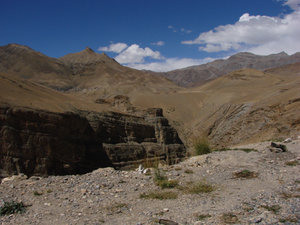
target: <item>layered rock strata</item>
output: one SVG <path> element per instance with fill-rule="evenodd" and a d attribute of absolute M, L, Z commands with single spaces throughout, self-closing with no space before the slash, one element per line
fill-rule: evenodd
<path fill-rule="evenodd" d="M 29 176 L 34 175 L 56 175 L 85 173 L 100 167 L 113 166 L 116 168 L 125 168 L 132 167 L 137 164 L 157 160 L 164 160 L 170 164 L 175 163 L 185 156 L 185 148 L 178 136 L 176 130 L 169 126 L 167 121 L 162 115 L 162 111 L 158 109 L 143 112 L 141 116 L 134 116 L 111 112 L 99 113 L 89 112 L 71 113 L 57 113 L 16 107 L 0 106 L 0 175 L 5 176 L 18 173 L 24 173 Z"/>

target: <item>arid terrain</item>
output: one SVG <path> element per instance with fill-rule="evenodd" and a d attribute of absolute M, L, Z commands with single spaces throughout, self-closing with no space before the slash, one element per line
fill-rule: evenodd
<path fill-rule="evenodd" d="M 270 142 L 266 142 L 238 147 L 234 150 L 228 150 L 190 158 L 181 163 L 171 166 L 162 166 L 161 169 L 169 179 L 178 181 L 178 187 L 163 189 L 154 184 L 154 171 L 151 175 L 141 174 L 137 170 L 125 171 L 119 171 L 112 168 L 99 169 L 83 175 L 55 176 L 50 176 L 46 178 L 32 177 L 28 179 L 18 176 L 11 180 L 5 179 L 0 186 L 0 203 L 13 200 L 17 202 L 22 201 L 26 206 L 26 213 L 10 215 L 0 217 L 1 224 L 125 224 L 206 224 L 299 224 L 300 220 L 300 178 L 299 174 L 300 140 L 298 139 L 286 144 L 288 151 L 275 153 L 269 150 Z M 141 197 L 151 193 L 165 193 L 160 198 L 165 198 L 167 192 L 174 193 L 173 199 L 155 199 L 155 195 L 148 198 Z M 212 190 L 202 193 L 202 189 L 189 190 L 200 182 L 213 186 Z M 236 176 L 241 171 L 254 172 L 248 176 Z M 166 219 L 177 223 L 166 223 Z"/>
<path fill-rule="evenodd" d="M 196 67 L 173 71 L 163 74 L 126 68 L 103 53 L 99 54 L 89 48 L 58 58 L 51 58 L 28 47 L 16 44 L 10 44 L 0 47 L 0 178 L 5 178 L 0 185 L 0 206 L 9 201 L 24 202 L 26 211 L 22 214 L 13 214 L 0 217 L 1 224 L 231 224 L 300 224 L 299 180 L 300 138 L 300 64 L 299 53 L 289 56 L 284 53 L 267 56 L 258 56 L 248 53 L 239 53 L 226 60 L 220 60 Z M 211 147 L 212 153 L 194 157 L 195 141 L 205 139 Z M 157 166 L 160 161 L 160 166 L 140 174 L 135 168 L 141 164 L 147 167 Z M 271 141 L 287 145 L 287 151 L 271 148 Z M 159 170 L 168 188 L 158 187 Z M 285 143 L 281 142 L 287 138 L 292 139 Z M 168 196 L 174 199 L 158 199 Z"/>

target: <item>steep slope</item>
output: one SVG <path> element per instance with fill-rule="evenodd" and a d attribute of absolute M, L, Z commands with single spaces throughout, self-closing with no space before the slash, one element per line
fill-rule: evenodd
<path fill-rule="evenodd" d="M 146 72 L 124 67 L 104 54 L 98 54 L 88 48 L 80 52 L 67 55 L 59 59 L 48 58 L 25 47 L 26 55 L 32 55 L 39 60 L 43 59 L 52 66 L 57 64 L 61 75 L 55 73 L 52 77 L 66 79 L 71 83 L 67 92 L 61 93 L 34 83 L 39 76 L 27 76 L 21 80 L 23 72 L 28 68 L 32 69 L 32 74 L 37 74 L 36 69 L 42 76 L 46 75 L 44 68 L 36 67 L 34 60 L 26 62 L 25 69 L 14 70 L 14 62 L 3 68 L 11 68 L 1 74 L 0 80 L 1 90 L 1 102 L 8 104 L 47 110 L 56 112 L 73 111 L 91 111 L 100 112 L 110 110 L 140 116 L 140 108 L 164 108 L 164 114 L 177 129 L 181 138 L 187 144 L 195 137 L 206 134 L 214 145 L 222 146 L 252 141 L 268 139 L 274 137 L 292 135 L 299 131 L 299 104 L 300 92 L 299 63 L 287 65 L 267 70 L 263 72 L 255 69 L 245 69 L 234 71 L 195 88 L 180 88 L 164 78 L 155 76 Z M 289 61 L 298 59 L 299 53 L 289 57 L 284 53 L 272 55 L 265 58 L 260 55 L 262 61 L 258 62 L 255 55 L 248 53 L 240 53 L 226 60 L 219 60 L 209 64 L 217 71 L 222 68 L 226 71 L 252 64 L 263 68 L 274 64 L 280 65 Z M 45 81 L 51 87 L 52 72 L 48 74 L 51 79 Z M 25 61 L 21 58 L 15 58 L 22 61 L 15 64 L 22 65 Z M 12 46 L 22 52 L 22 46 Z M 62 68 L 66 68 L 67 73 L 63 73 Z"/>
<path fill-rule="evenodd" d="M 37 84 L 25 79 L 21 79 L 16 76 L 0 73 L 0 104 L 15 106 L 26 107 L 45 110 L 53 112 L 58 112 L 73 111 L 74 109 L 89 110 L 100 111 L 109 109 L 106 105 L 95 105 L 94 103 L 90 103 L 84 99 L 77 96 L 76 97 L 69 94 L 64 93 L 56 91 L 50 88 Z"/>
<path fill-rule="evenodd" d="M 142 91 L 154 93 L 165 91 L 167 92 L 179 89 L 174 83 L 165 78 L 156 76 L 152 74 L 122 66 L 113 59 L 104 54 L 99 54 L 88 48 L 80 52 L 69 54 L 58 59 L 49 57 L 33 50 L 25 46 L 14 44 L 10 44 L 0 48 L 0 71 L 4 74 L 8 74 L 37 83 L 42 84 L 48 87 L 61 91 L 68 91 L 77 95 L 93 95 L 99 97 L 133 93 Z"/>
<path fill-rule="evenodd" d="M 165 88 L 164 83 L 169 83 L 171 87 L 176 86 L 164 78 L 160 78 L 121 66 L 108 57 L 86 50 L 80 53 L 65 57 L 65 62 L 49 58 L 26 47 L 17 46 L 14 53 L 19 65 L 28 63 L 28 67 L 12 72 L 8 71 L 0 73 L 0 177 L 20 173 L 24 173 L 28 175 L 55 175 L 84 173 L 105 166 L 114 166 L 115 168 L 132 167 L 142 163 L 148 163 L 152 161 L 163 160 L 170 164 L 176 163 L 185 156 L 186 150 L 178 136 L 177 131 L 170 125 L 160 109 L 152 109 L 144 110 L 135 108 L 140 116 L 119 113 L 117 108 L 109 104 L 97 104 L 81 90 L 80 85 L 86 86 L 94 94 L 99 81 L 100 87 L 105 81 L 108 88 L 118 90 L 114 85 L 128 83 L 127 89 L 134 90 L 135 86 L 143 86 L 138 81 L 145 81 L 144 85 L 149 85 L 156 91 L 155 83 L 161 82 L 162 87 Z M 59 79 L 61 75 L 64 79 L 65 73 L 57 74 L 52 67 L 56 61 L 60 67 L 70 69 L 66 73 L 73 86 L 69 93 L 63 93 L 52 89 L 52 82 L 54 77 Z M 39 73 L 46 78 L 48 88 L 40 84 Z M 48 67 L 39 68 L 37 62 L 43 65 L 49 65 L 54 74 L 45 72 Z M 74 73 L 74 65 L 79 65 L 82 72 Z M 33 75 L 23 76 L 24 71 L 32 71 Z M 23 60 L 21 56 L 30 57 L 32 61 Z M 133 76 L 133 80 L 128 79 L 127 75 Z M 93 70 L 92 75 L 85 71 Z M 101 79 L 107 74 L 107 80 Z M 14 64 L 9 68 L 14 70 Z"/>
<path fill-rule="evenodd" d="M 173 94 L 156 96 L 146 95 L 142 97 L 140 96 L 134 99 L 133 103 L 144 107 L 150 105 L 157 107 L 162 107 L 166 113 L 167 118 L 173 121 L 173 125 L 178 129 L 183 140 L 188 144 L 194 138 L 204 135 L 208 137 L 213 144 L 217 146 L 226 146 L 246 142 L 252 142 L 291 135 L 296 135 L 300 130 L 300 117 L 299 113 L 300 105 L 300 81 L 299 70 L 295 69 L 295 65 L 290 65 L 291 70 L 279 68 L 275 71 L 281 71 L 282 75 L 276 74 L 274 69 L 273 74 L 252 69 L 245 69 L 233 72 L 205 84 L 199 87 L 183 90 Z M 289 73 L 289 77 L 284 75 Z"/>
<path fill-rule="evenodd" d="M 296 53 L 290 56 L 283 52 L 266 56 L 261 56 L 246 52 L 242 52 L 234 55 L 225 60 L 216 60 L 210 63 L 205 64 L 167 72 L 163 73 L 159 73 L 157 74 L 163 76 L 173 81 L 177 84 L 185 87 L 198 86 L 216 78 L 226 74 L 233 71 L 238 70 L 245 68 L 251 68 L 261 70 L 280 66 L 293 63 L 300 62 L 300 53 Z"/>
<path fill-rule="evenodd" d="M 30 48 L 26 46 L 15 44 L 11 44 L 0 47 L 0 72 L 11 75 L 15 75 L 21 78 L 30 80 L 56 89 L 60 89 L 64 90 L 69 88 L 72 84 L 70 79 L 71 71 L 69 67 L 65 65 L 60 61 L 54 58 L 49 57 L 41 53 L 37 52 Z"/>
<path fill-rule="evenodd" d="M 79 95 L 92 96 L 93 100 L 97 98 L 106 98 L 115 95 L 125 95 L 132 96 L 141 92 L 146 92 L 153 93 L 174 91 L 180 89 L 175 84 L 165 78 L 156 76 L 149 73 L 122 66 L 113 59 L 109 58 L 105 53 L 100 54 L 96 53 L 88 47 L 86 49 L 78 53 L 69 54 L 59 59 L 71 67 L 74 76 L 72 80 L 76 83 L 76 87 L 69 91 Z"/>

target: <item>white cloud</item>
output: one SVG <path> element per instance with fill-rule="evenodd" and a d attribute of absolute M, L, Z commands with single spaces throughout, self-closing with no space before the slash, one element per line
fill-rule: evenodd
<path fill-rule="evenodd" d="M 165 42 L 163 41 L 159 41 L 157 42 L 151 43 L 152 45 L 161 46 L 165 45 Z"/>
<path fill-rule="evenodd" d="M 286 0 L 284 3 L 284 5 L 286 5 L 290 7 L 292 9 L 296 11 L 299 10 L 300 6 L 300 0 Z"/>
<path fill-rule="evenodd" d="M 134 64 L 128 64 L 129 67 L 141 70 L 149 70 L 159 72 L 171 71 L 172 70 L 183 68 L 195 65 L 197 65 L 213 61 L 214 60 L 216 59 L 211 58 L 199 59 L 185 58 L 167 58 L 167 59 L 157 62 Z"/>
<path fill-rule="evenodd" d="M 112 52 L 119 53 L 121 52 L 128 47 L 127 44 L 123 43 L 122 43 L 118 42 L 120 43 L 114 43 L 109 45 L 109 46 L 104 47 L 100 47 L 99 46 L 98 51 L 103 51 Z"/>
<path fill-rule="evenodd" d="M 145 58 L 148 57 L 154 59 L 163 59 L 163 58 L 160 53 L 161 52 L 155 51 L 147 47 L 145 48 L 141 48 L 139 45 L 135 44 L 130 45 L 127 49 L 123 51 L 118 55 L 115 58 L 118 62 L 124 64 L 139 63 L 143 63 Z"/>
<path fill-rule="evenodd" d="M 300 34 L 300 6 L 299 8 L 300 0 L 287 0 L 284 4 L 296 10 L 282 18 L 265 16 L 258 15 L 254 16 L 247 13 L 243 14 L 235 24 L 230 24 L 216 27 L 215 29 L 202 33 L 194 40 L 181 42 L 184 44 L 196 44 L 200 45 L 199 50 L 209 52 L 230 51 L 228 50 L 243 51 L 247 51 L 263 55 L 284 51 L 290 54 L 300 51 L 300 44 L 299 40 Z"/>

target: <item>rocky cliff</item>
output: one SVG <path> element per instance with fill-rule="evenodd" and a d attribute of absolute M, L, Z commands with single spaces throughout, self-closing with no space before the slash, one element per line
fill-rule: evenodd
<path fill-rule="evenodd" d="M 95 132 L 97 139 L 101 141 L 104 150 L 115 168 L 127 168 L 142 163 L 151 163 L 154 161 L 166 161 L 166 163 L 171 164 L 177 163 L 179 160 L 185 156 L 186 150 L 179 137 L 176 130 L 170 126 L 167 119 L 163 116 L 162 109 L 153 108 L 148 110 L 140 111 L 136 113 L 138 116 L 129 115 L 112 112 L 101 113 L 87 112 L 81 112 L 89 121 Z"/>
<path fill-rule="evenodd" d="M 174 129 L 168 125 L 168 121 L 162 116 L 161 110 L 145 111 L 144 116 L 132 116 L 119 113 L 108 112 L 104 113 L 82 112 L 80 114 L 70 113 L 54 113 L 45 111 L 5 106 L 0 106 L 0 175 L 4 176 L 19 173 L 24 173 L 28 175 L 56 175 L 84 173 L 100 167 L 113 166 L 117 168 L 130 167 L 134 165 L 148 161 L 160 159 L 165 161 L 170 164 L 178 161 L 185 156 L 185 148 Z"/>

